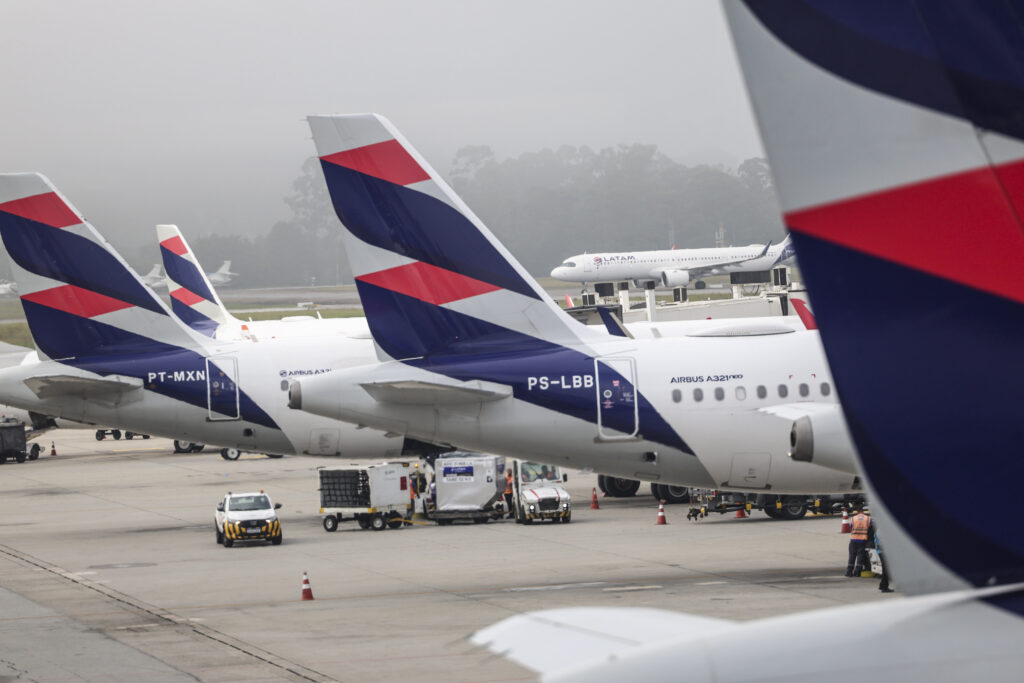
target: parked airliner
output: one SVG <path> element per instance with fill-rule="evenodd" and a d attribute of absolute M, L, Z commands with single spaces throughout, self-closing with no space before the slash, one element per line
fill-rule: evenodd
<path fill-rule="evenodd" d="M 0 370 L 0 403 L 89 424 L 114 425 L 136 432 L 271 454 L 301 453 L 376 458 L 397 456 L 403 451 L 403 440 L 334 420 L 288 410 L 284 405 L 288 379 L 316 375 L 336 367 L 375 361 L 371 340 L 340 335 L 278 339 L 214 339 L 183 324 L 81 215 L 39 173 L 0 174 L 0 234 L 7 249 L 36 351 L 19 365 Z"/>
<path fill-rule="evenodd" d="M 897 588 L 917 596 L 742 622 L 659 611 L 604 608 L 555 610 L 519 616 L 477 633 L 473 640 L 541 672 L 545 681 L 707 681 L 711 682 L 1020 681 L 1024 663 L 1024 537 L 1018 529 L 1018 499 L 1023 470 L 1019 392 L 1024 376 L 1018 353 L 1024 332 L 1024 238 L 1021 227 L 1024 187 L 1015 181 L 1024 165 L 1022 33 L 1012 4 L 881 0 L 855 3 L 746 0 L 725 3 L 725 10 L 801 265 L 871 495 L 872 507 Z M 849 285 L 867 273 L 893 292 L 926 292 L 930 295 L 889 297 L 884 307 Z M 951 495 L 983 491 L 984 508 L 971 511 L 951 500 Z"/>
<path fill-rule="evenodd" d="M 564 281 L 588 283 L 598 282 L 631 281 L 639 287 L 652 282 L 658 287 L 686 287 L 692 282 L 698 290 L 704 287 L 703 277 L 736 272 L 766 271 L 778 265 L 789 265 L 794 259 L 793 247 L 788 236 L 779 244 L 752 245 L 745 247 L 727 247 L 603 253 L 585 253 L 570 257 L 551 271 L 551 277 Z"/>
<path fill-rule="evenodd" d="M 795 414 L 812 422 L 815 448 L 853 455 L 817 334 L 780 324 L 753 327 L 725 322 L 683 337 L 633 340 L 579 324 L 559 308 L 386 119 L 375 115 L 309 118 L 332 202 L 344 227 L 342 237 L 381 363 L 295 379 L 290 390 L 291 407 L 433 442 L 580 467 L 622 477 L 682 485 L 778 493 L 848 492 L 860 486 L 856 476 L 788 458 Z"/>

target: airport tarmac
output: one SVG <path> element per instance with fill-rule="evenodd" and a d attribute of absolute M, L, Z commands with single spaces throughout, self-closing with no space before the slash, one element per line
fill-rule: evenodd
<path fill-rule="evenodd" d="M 56 443 L 58 455 L 0 467 L 0 680 L 245 680 L 434 681 L 533 680 L 531 672 L 467 643 L 471 632 L 514 614 L 545 608 L 592 605 L 657 607 L 723 618 L 746 619 L 881 599 L 900 599 L 879 594 L 876 580 L 843 578 L 848 538 L 835 517 L 773 522 L 759 512 L 745 521 L 717 515 L 698 522 L 685 521 L 686 506 L 665 506 L 669 525 L 656 526 L 657 506 L 648 494 L 628 499 L 600 498 L 601 510 L 589 510 L 595 475 L 570 471 L 567 486 L 576 504 L 572 524 L 517 525 L 510 520 L 483 524 L 429 525 L 375 532 L 348 522 L 331 535 L 320 526 L 315 468 L 339 463 L 333 458 L 245 456 L 231 463 L 214 452 L 173 454 L 168 439 L 96 442 L 92 431 L 62 430 L 45 436 Z M 284 544 L 225 547 L 216 544 L 212 520 L 216 503 L 227 491 L 265 489 L 280 504 Z M 302 572 L 308 572 L 315 601 L 300 601 Z"/>

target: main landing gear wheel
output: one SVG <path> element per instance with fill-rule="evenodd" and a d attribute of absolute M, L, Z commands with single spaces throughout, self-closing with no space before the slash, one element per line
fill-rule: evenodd
<path fill-rule="evenodd" d="M 175 440 L 173 442 L 174 453 L 187 453 L 192 451 L 194 445 L 191 441 Z M 98 440 L 102 438 L 99 432 L 97 432 L 97 438 Z"/>
<path fill-rule="evenodd" d="M 635 495 L 640 487 L 640 481 L 610 476 L 604 476 L 604 488 L 602 489 L 609 497 L 630 497 Z"/>
<path fill-rule="evenodd" d="M 221 451 L 221 457 L 226 460 L 234 461 L 239 459 L 241 453 L 239 449 L 235 448 L 223 448 Z"/>

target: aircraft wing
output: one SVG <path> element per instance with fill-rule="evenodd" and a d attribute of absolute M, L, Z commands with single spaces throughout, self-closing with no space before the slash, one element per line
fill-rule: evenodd
<path fill-rule="evenodd" d="M 512 388 L 506 385 L 477 380 L 462 382 L 454 380 L 450 383 L 434 382 L 419 380 L 391 380 L 361 383 L 360 386 L 377 401 L 404 404 L 437 405 L 450 405 L 498 400 L 512 395 Z"/>
<path fill-rule="evenodd" d="M 75 396 L 87 398 L 110 398 L 114 395 L 126 393 L 143 387 L 143 382 L 139 378 L 115 375 L 104 378 L 95 378 L 71 375 L 46 375 L 25 379 L 24 383 L 40 399 L 58 398 L 64 396 Z"/>
<path fill-rule="evenodd" d="M 477 632 L 469 638 L 472 643 L 504 656 L 531 670 L 549 674 L 614 658 L 636 648 L 677 639 L 684 634 L 703 635 L 733 627 L 735 622 L 649 608 L 623 608 L 583 607 L 546 610 L 514 616 Z"/>

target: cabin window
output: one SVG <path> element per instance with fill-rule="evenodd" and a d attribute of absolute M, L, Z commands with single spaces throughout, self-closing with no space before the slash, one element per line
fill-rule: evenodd
<path fill-rule="evenodd" d="M 822 382 L 820 386 L 821 396 L 829 396 L 831 393 L 831 388 L 829 382 Z"/>
<path fill-rule="evenodd" d="M 756 389 L 756 394 L 759 399 L 765 399 L 767 395 L 767 388 L 763 385 L 759 385 Z"/>
<path fill-rule="evenodd" d="M 798 388 L 799 393 L 801 397 L 807 397 L 809 394 L 809 386 L 805 383 L 801 383 Z"/>
<path fill-rule="evenodd" d="M 681 402 L 682 398 L 682 392 L 678 389 L 674 389 L 671 394 L 673 402 L 677 403 Z"/>
<path fill-rule="evenodd" d="M 695 388 L 693 392 L 693 397 L 695 402 L 699 402 L 703 400 L 703 390 L 700 388 Z"/>
<path fill-rule="evenodd" d="M 788 387 L 784 384 L 780 384 L 778 387 L 778 394 L 780 398 L 784 398 L 788 396 Z"/>
<path fill-rule="evenodd" d="M 746 391 L 743 386 L 737 386 L 735 392 L 736 399 L 740 401 L 745 400 L 746 396 Z"/>
<path fill-rule="evenodd" d="M 725 393 L 723 387 L 716 387 L 714 390 L 714 395 L 716 400 L 721 401 L 724 399 Z"/>

